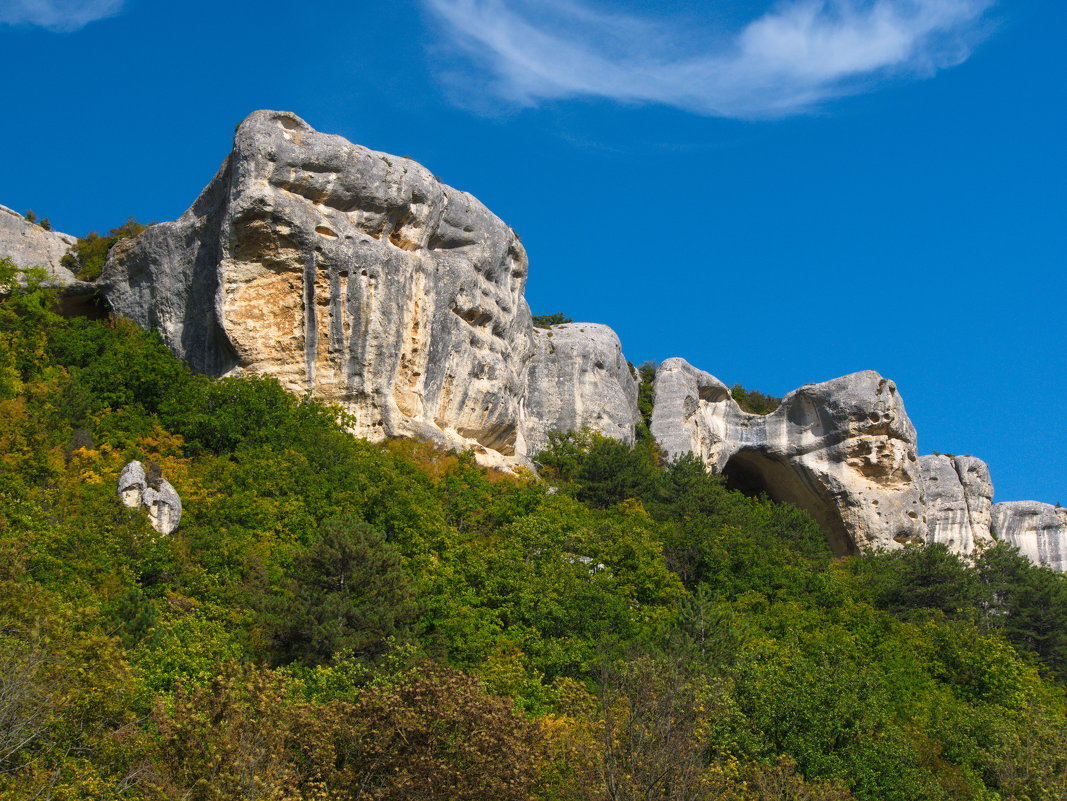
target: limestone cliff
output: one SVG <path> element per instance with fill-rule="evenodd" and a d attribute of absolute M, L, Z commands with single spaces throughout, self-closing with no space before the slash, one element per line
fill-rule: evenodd
<path fill-rule="evenodd" d="M 532 431 L 538 443 L 549 429 L 589 423 L 614 433 L 627 425 L 615 402 L 630 391 L 622 387 L 607 392 L 609 408 L 596 408 L 596 398 L 576 385 L 574 397 L 556 391 L 559 377 L 568 371 L 578 376 L 604 373 L 595 364 L 622 359 L 603 353 L 599 340 L 582 345 L 568 332 L 559 334 L 569 345 L 546 354 L 535 343 L 530 313 L 524 295 L 528 259 L 514 232 L 470 195 L 442 184 L 428 170 L 409 159 L 378 153 L 316 131 L 294 114 L 260 110 L 237 128 L 233 152 L 193 206 L 178 221 L 156 225 L 112 250 L 100 282 L 114 310 L 160 332 L 169 346 L 197 370 L 217 375 L 241 371 L 276 376 L 291 392 L 307 392 L 338 403 L 351 414 L 353 434 L 376 440 L 388 436 L 413 436 L 475 451 L 485 464 L 522 464 L 529 452 L 524 406 L 530 364 Z"/>
<path fill-rule="evenodd" d="M 79 283 L 73 274 L 61 264 L 61 259 L 76 241 L 75 237 L 54 231 L 47 230 L 27 220 L 21 215 L 5 206 L 0 205 L 0 257 L 8 258 L 19 267 L 42 267 L 48 272 L 54 283 L 64 286 Z"/>
<path fill-rule="evenodd" d="M 998 503 L 993 506 L 993 527 L 999 539 L 1018 547 L 1021 553 L 1037 564 L 1043 564 L 1059 571 L 1067 571 L 1067 509 L 1032 501 Z"/>
<path fill-rule="evenodd" d="M 953 550 L 964 555 L 970 555 L 975 548 L 993 542 L 992 525 L 992 509 L 993 487 L 986 464 L 982 460 L 969 456 L 926 455 L 920 458 L 919 462 L 925 499 L 928 541 L 946 544 Z"/>
<path fill-rule="evenodd" d="M 76 294 L 102 290 L 114 311 L 158 331 L 170 348 L 199 371 L 216 376 L 243 372 L 275 376 L 287 389 L 336 402 L 350 414 L 352 433 L 374 440 L 407 435 L 474 451 L 483 465 L 522 466 L 546 444 L 550 431 L 588 427 L 629 443 L 635 437 L 638 385 L 615 333 L 603 325 L 575 323 L 535 330 L 524 296 L 528 257 L 513 231 L 471 195 L 445 185 L 412 160 L 379 153 L 315 130 L 291 112 L 258 111 L 236 130 L 233 152 L 185 215 L 115 244 L 97 286 L 79 283 L 59 263 L 74 237 L 47 231 L 0 206 L 0 253 L 21 265 L 40 264 Z M 915 542 L 941 542 L 966 555 L 993 538 L 1007 539 L 1036 561 L 1067 569 L 1067 528 L 1063 511 L 1043 504 L 996 504 L 986 464 L 972 457 L 916 456 L 916 434 L 894 383 L 870 371 L 798 388 L 769 416 L 742 412 L 723 382 L 679 359 L 668 359 L 656 373 L 651 431 L 669 457 L 692 451 L 736 488 L 796 504 L 815 516 L 837 554 Z"/>
<path fill-rule="evenodd" d="M 528 368 L 525 402 L 525 430 L 529 453 L 534 454 L 545 447 L 549 432 L 573 430 L 589 427 L 607 436 L 633 443 L 637 414 L 638 383 L 623 354 L 617 335 L 608 326 L 585 323 L 573 323 L 555 326 L 550 330 L 534 329 L 534 352 Z"/>
<path fill-rule="evenodd" d="M 780 407 L 767 416 L 742 412 L 723 382 L 675 357 L 660 364 L 655 381 L 651 432 L 670 456 L 696 453 L 712 472 L 725 474 L 730 485 L 747 492 L 765 492 L 775 500 L 792 503 L 808 511 L 826 531 L 832 548 L 841 555 L 867 548 L 924 540 L 923 502 L 916 449 L 916 435 L 894 383 L 869 370 L 819 384 L 806 385 L 786 395 Z"/>

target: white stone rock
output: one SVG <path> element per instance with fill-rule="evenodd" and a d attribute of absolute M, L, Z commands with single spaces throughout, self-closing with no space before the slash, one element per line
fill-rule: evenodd
<path fill-rule="evenodd" d="M 0 257 L 9 259 L 21 268 L 42 267 L 47 271 L 55 284 L 65 286 L 79 283 L 73 274 L 61 264 L 61 259 L 76 241 L 75 237 L 55 231 L 50 231 L 30 222 L 13 210 L 0 205 Z"/>
<path fill-rule="evenodd" d="M 180 521 L 182 508 L 180 499 L 177 492 L 169 482 L 161 480 L 158 491 L 151 487 L 146 488 L 142 497 L 142 503 L 148 513 L 149 521 L 153 528 L 161 534 L 168 535 L 178 528 Z"/>
<path fill-rule="evenodd" d="M 114 311 L 160 333 L 170 348 L 197 370 L 214 376 L 242 372 L 273 375 L 290 391 L 336 402 L 351 415 L 353 434 L 373 440 L 411 435 L 449 447 L 472 449 L 482 464 L 505 466 L 528 464 L 527 413 L 536 448 L 552 428 L 589 424 L 613 436 L 631 439 L 637 401 L 614 335 L 603 326 L 587 326 L 588 338 L 567 329 L 556 346 L 535 350 L 532 320 L 524 295 L 528 259 L 515 233 L 472 196 L 442 184 L 425 168 L 410 160 L 376 152 L 316 131 L 291 112 L 258 111 L 237 127 L 233 152 L 195 203 L 178 221 L 156 225 L 112 248 L 100 283 Z M 565 373 L 580 380 L 574 387 L 560 387 Z"/>
<path fill-rule="evenodd" d="M 609 437 L 632 444 L 638 416 L 637 405 L 638 386 L 636 378 L 622 353 L 621 345 L 615 332 L 605 325 L 586 323 L 571 323 L 554 326 L 550 330 L 534 328 L 534 352 L 528 368 L 524 397 L 525 414 L 524 429 L 528 454 L 534 455 L 547 445 L 549 433 L 553 431 L 575 431 L 587 427 Z"/>
<path fill-rule="evenodd" d="M 141 506 L 143 493 L 147 487 L 145 472 L 141 462 L 135 460 L 127 464 L 120 473 L 117 489 L 118 494 L 124 505 L 130 508 L 137 508 Z"/>
<path fill-rule="evenodd" d="M 144 468 L 141 462 L 135 460 L 127 464 L 120 473 L 117 485 L 118 495 L 124 505 L 131 508 L 143 507 L 147 512 L 151 526 L 160 534 L 168 535 L 178 528 L 181 517 L 182 507 L 179 495 L 172 485 L 164 479 L 159 478 L 157 487 L 149 486 Z"/>
<path fill-rule="evenodd" d="M 730 485 L 747 492 L 765 492 L 774 500 L 793 503 L 809 512 L 825 531 L 832 549 L 841 555 L 873 547 L 894 547 L 905 541 L 925 541 L 926 533 L 922 518 L 923 506 L 913 427 L 894 383 L 869 370 L 822 383 L 805 385 L 787 395 L 779 408 L 767 416 L 742 412 L 723 382 L 675 357 L 662 363 L 657 371 L 651 433 L 672 458 L 691 451 L 703 460 L 710 471 L 725 474 Z"/>
<path fill-rule="evenodd" d="M 968 456 L 927 455 L 920 458 L 919 462 L 925 498 L 925 513 L 929 542 L 943 543 L 956 553 L 967 556 L 977 547 L 992 542 L 993 538 L 990 530 L 993 489 L 987 466 L 982 460 Z"/>
<path fill-rule="evenodd" d="M 997 539 L 1015 546 L 1035 564 L 1045 565 L 1057 571 L 1067 571 L 1067 509 L 1035 501 L 1000 502 L 993 505 L 993 532 Z"/>

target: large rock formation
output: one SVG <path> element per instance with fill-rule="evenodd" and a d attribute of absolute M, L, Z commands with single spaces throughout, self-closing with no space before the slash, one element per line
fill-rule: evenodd
<path fill-rule="evenodd" d="M 919 462 L 925 499 L 925 514 L 928 531 L 928 541 L 945 544 L 958 553 L 969 556 L 975 548 L 993 542 L 992 525 L 992 509 L 993 487 L 987 466 L 982 460 L 968 456 L 928 455 L 920 458 Z"/>
<path fill-rule="evenodd" d="M 617 336 L 608 326 L 585 323 L 571 323 L 555 326 L 549 330 L 534 328 L 534 352 L 528 368 L 525 398 L 525 431 L 529 454 L 535 454 L 546 446 L 549 432 L 573 430 L 590 427 L 609 437 L 632 443 L 638 416 L 637 407 L 638 385 L 636 377 L 624 356 Z"/>
<path fill-rule="evenodd" d="M 993 527 L 998 539 L 1015 546 L 1034 563 L 1046 565 L 1057 571 L 1067 571 L 1067 509 L 1032 501 L 998 503 L 993 506 Z"/>
<path fill-rule="evenodd" d="M 241 372 L 274 375 L 288 389 L 337 402 L 351 414 L 353 433 L 375 440 L 390 436 L 413 436 L 474 451 L 482 463 L 503 466 L 527 464 L 553 431 L 588 427 L 630 443 L 637 418 L 637 383 L 614 333 L 605 326 L 576 323 L 534 330 L 524 295 L 527 257 L 514 232 L 470 195 L 441 184 L 429 171 L 409 159 L 382 154 L 318 132 L 290 112 L 259 111 L 238 126 L 231 154 L 191 208 L 177 221 L 157 225 L 113 247 L 99 283 L 115 311 L 159 332 L 173 351 L 201 372 L 216 375 Z M 994 536 L 1017 544 L 1035 560 L 1063 569 L 1067 534 L 1063 511 L 1037 504 L 992 504 L 992 485 L 984 463 L 970 457 L 916 457 L 916 436 L 894 384 L 870 371 L 796 389 L 768 416 L 744 413 L 719 379 L 672 358 L 657 370 L 652 433 L 671 457 L 692 451 L 736 488 L 799 504 L 820 521 L 836 553 L 922 541 L 942 542 L 966 555 Z M 0 206 L 0 253 L 21 265 L 41 264 L 68 290 L 65 302 L 84 300 L 98 288 L 75 280 L 59 261 L 75 239 L 43 229 Z M 169 526 L 174 498 L 141 482 L 137 504 L 149 499 L 155 525 Z"/>
<path fill-rule="evenodd" d="M 774 500 L 790 502 L 808 511 L 822 525 L 835 552 L 845 554 L 868 548 L 926 539 L 915 432 L 894 383 L 869 370 L 819 384 L 808 384 L 786 395 L 780 407 L 768 416 L 742 412 L 723 382 L 676 357 L 662 363 L 656 373 L 652 434 L 671 457 L 694 452 L 712 472 L 725 474 L 730 485 L 747 492 L 765 492 Z"/>
<path fill-rule="evenodd" d="M 596 374 L 601 341 L 544 355 L 535 345 L 530 313 L 523 294 L 527 273 L 527 257 L 514 232 L 471 195 L 441 184 L 429 171 L 409 159 L 381 154 L 316 131 L 291 112 L 254 112 L 236 131 L 233 152 L 193 206 L 178 221 L 156 225 L 113 249 L 100 282 L 114 310 L 160 332 L 169 346 L 197 370 L 217 375 L 238 371 L 275 375 L 291 392 L 309 392 L 342 405 L 352 416 L 354 434 L 377 440 L 387 436 L 413 436 L 475 451 L 485 464 L 524 463 L 527 452 L 524 408 L 529 360 L 538 353 L 532 379 L 535 440 L 542 442 L 546 430 L 590 423 L 612 433 L 625 423 L 615 407 L 621 386 L 607 393 L 609 407 L 601 410 L 583 388 L 560 391 L 542 382 L 565 373 Z M 593 366 L 577 366 L 586 357 Z"/>
<path fill-rule="evenodd" d="M 21 268 L 42 267 L 48 272 L 54 283 L 64 286 L 80 283 L 70 271 L 61 264 L 61 259 L 77 240 L 73 236 L 49 230 L 27 220 L 22 215 L 0 204 L 0 257 L 8 258 Z"/>

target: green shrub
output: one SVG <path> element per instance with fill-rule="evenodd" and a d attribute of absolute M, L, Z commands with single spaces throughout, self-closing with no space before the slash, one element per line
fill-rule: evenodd
<path fill-rule="evenodd" d="M 534 315 L 532 319 L 534 327 L 547 329 L 556 325 L 560 325 L 573 322 L 571 318 L 567 317 L 562 313 L 556 313 L 547 315 Z"/>
<path fill-rule="evenodd" d="M 85 281 L 94 281 L 100 276 L 111 248 L 121 239 L 133 237 L 145 230 L 147 226 L 140 224 L 131 217 L 122 225 L 109 231 L 107 235 L 102 236 L 94 231 L 89 232 L 85 237 L 81 237 L 62 259 L 61 264 L 75 274 L 76 278 Z"/>

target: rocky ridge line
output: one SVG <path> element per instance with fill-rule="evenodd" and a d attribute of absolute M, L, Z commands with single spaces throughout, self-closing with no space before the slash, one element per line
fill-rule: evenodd
<path fill-rule="evenodd" d="M 23 266 L 40 264 L 75 294 L 100 290 L 116 312 L 159 331 L 170 348 L 198 371 L 213 375 L 271 374 L 290 390 L 336 402 L 353 414 L 353 433 L 376 441 L 388 436 L 411 436 L 474 451 L 481 463 L 505 468 L 529 464 L 551 431 L 590 428 L 631 443 L 637 420 L 637 382 L 614 332 L 605 325 L 575 323 L 535 330 L 525 298 L 527 255 L 512 230 L 469 194 L 444 185 L 421 165 L 317 132 L 293 113 L 259 110 L 238 126 L 231 155 L 185 215 L 116 244 L 95 287 L 77 281 L 58 263 L 75 238 L 47 231 L 0 206 L 0 253 Z M 692 452 L 739 489 L 798 504 L 819 521 L 838 554 L 917 541 L 942 542 L 963 555 L 993 538 L 1009 540 L 1036 562 L 1067 570 L 1067 512 L 1038 502 L 992 504 L 993 489 L 985 463 L 971 457 L 917 456 L 915 432 L 894 383 L 870 371 L 798 388 L 769 416 L 744 413 L 720 380 L 680 359 L 667 359 L 656 372 L 652 432 L 669 456 Z"/>

